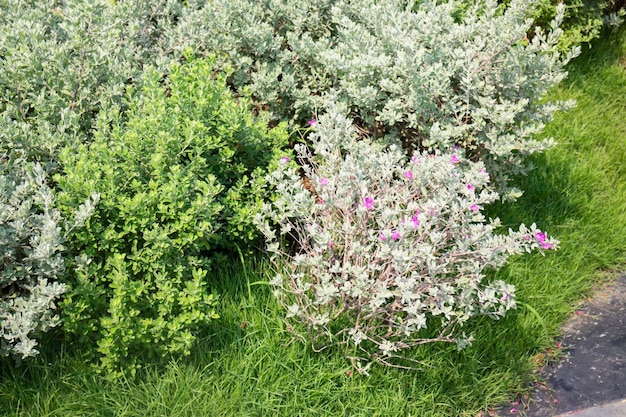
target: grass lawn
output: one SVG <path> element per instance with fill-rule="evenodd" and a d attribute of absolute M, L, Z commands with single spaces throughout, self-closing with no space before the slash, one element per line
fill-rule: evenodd
<path fill-rule="evenodd" d="M 545 135 L 555 137 L 559 144 L 554 149 L 533 159 L 538 168 L 518 183 L 526 194 L 516 203 L 491 208 L 492 214 L 500 217 L 505 225 L 536 222 L 538 226 L 561 240 L 560 250 L 543 255 L 535 254 L 514 258 L 508 267 L 494 275 L 517 286 L 519 308 L 498 322 L 486 318 L 473 321 L 467 330 L 477 338 L 472 346 L 460 352 L 454 346 L 434 345 L 417 347 L 412 354 L 425 363 L 423 370 L 414 372 L 372 366 L 369 377 L 352 374 L 351 366 L 339 350 L 315 353 L 307 346 L 292 340 L 281 321 L 282 314 L 267 287 L 256 283 L 266 279 L 267 265 L 261 260 L 247 260 L 245 267 L 236 266 L 220 271 L 218 293 L 222 295 L 222 318 L 205 334 L 190 358 L 145 369 L 135 380 L 110 382 L 82 362 L 80 350 L 52 339 L 42 354 L 33 363 L 16 368 L 6 359 L 0 365 L 0 416 L 317 416 L 476 416 L 480 411 L 531 388 L 534 367 L 546 358 L 544 352 L 555 344 L 560 324 L 599 280 L 606 279 L 626 266 L 626 29 L 616 34 L 607 34 L 570 65 L 570 77 L 550 95 L 554 99 L 576 99 L 579 107 L 558 117 L 547 127 Z"/>

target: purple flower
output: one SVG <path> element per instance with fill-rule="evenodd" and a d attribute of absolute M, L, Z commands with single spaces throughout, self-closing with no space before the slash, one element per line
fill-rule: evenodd
<path fill-rule="evenodd" d="M 380 233 L 379 237 L 381 241 L 385 242 L 387 239 L 383 233 Z"/>
<path fill-rule="evenodd" d="M 412 159 L 411 159 L 413 163 L 417 163 L 416 164 L 421 162 L 417 156 L 413 156 Z"/>
<path fill-rule="evenodd" d="M 329 180 L 327 178 L 324 178 L 320 179 L 320 185 L 323 186 L 327 186 L 329 184 Z"/>
<path fill-rule="evenodd" d="M 459 163 L 460 161 L 460 160 L 456 154 L 453 154 L 450 159 L 450 163 L 455 164 Z"/>
<path fill-rule="evenodd" d="M 410 180 L 413 180 L 414 176 L 413 178 L 413 173 L 410 171 L 405 171 L 404 173 L 404 177 Z"/>
<path fill-rule="evenodd" d="M 542 248 L 547 250 L 552 249 L 553 245 L 551 243 L 547 242 L 541 242 L 541 244 Z"/>
<path fill-rule="evenodd" d="M 501 299 L 503 301 L 507 301 L 509 299 L 510 295 L 508 292 L 505 292 Z"/>
<path fill-rule="evenodd" d="M 470 185 L 472 184 L 467 184 L 466 188 L 471 191 L 474 190 L 474 186 Z"/>
<path fill-rule="evenodd" d="M 317 122 L 318 121 L 314 118 L 310 120 L 309 119 L 308 123 L 310 126 L 314 126 Z"/>
<path fill-rule="evenodd" d="M 475 212 L 477 212 L 479 209 L 478 205 L 474 204 L 473 203 L 470 207 L 470 211 L 471 210 Z"/>
<path fill-rule="evenodd" d="M 363 206 L 368 210 L 369 210 L 373 209 L 374 205 L 374 199 L 370 197 L 366 197 Z"/>
<path fill-rule="evenodd" d="M 280 159 L 281 164 L 285 164 L 290 161 L 290 158 L 286 156 L 282 156 Z"/>
<path fill-rule="evenodd" d="M 392 234 L 392 239 L 395 241 L 399 240 L 401 236 L 400 235 L 399 231 L 396 229 L 395 229 Z"/>

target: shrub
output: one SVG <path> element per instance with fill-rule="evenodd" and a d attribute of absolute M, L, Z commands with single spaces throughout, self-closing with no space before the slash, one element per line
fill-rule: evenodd
<path fill-rule="evenodd" d="M 52 311 L 60 295 L 66 291 L 64 272 L 66 266 L 64 244 L 69 230 L 78 226 L 92 208 L 94 200 L 90 198 L 87 205 L 75 213 L 82 200 L 76 199 L 73 208 L 62 216 L 56 208 L 54 184 L 49 180 L 51 173 L 57 171 L 57 153 L 60 147 L 89 140 L 91 127 L 100 108 L 120 105 L 128 84 L 136 81 L 144 65 L 162 60 L 161 43 L 164 26 L 171 24 L 182 6 L 176 1 L 161 2 L 158 6 L 147 0 L 116 2 L 106 0 L 86 1 L 82 0 L 52 1 L 0 0 L 0 197 L 0 245 L 3 255 L 0 265 L 0 281 L 2 292 L 0 355 L 12 354 L 20 358 L 36 355 L 37 335 L 59 322 Z"/>
<path fill-rule="evenodd" d="M 73 221 L 63 219 L 56 208 L 52 190 L 47 186 L 45 173 L 41 165 L 29 165 L 19 160 L 11 160 L 4 149 L 0 149 L 0 249 L 2 255 L 0 262 L 0 356 L 14 355 L 19 361 L 37 354 L 37 336 L 58 324 L 59 320 L 53 311 L 60 295 L 65 292 L 66 286 L 59 282 L 66 265 L 61 255 L 66 234 L 70 229 L 81 225 L 90 214 L 97 199 L 97 195 L 93 196 L 75 212 Z"/>
<path fill-rule="evenodd" d="M 134 373 L 145 357 L 188 353 L 198 328 L 217 317 L 216 298 L 211 294 L 208 276 L 211 255 L 217 250 L 248 242 L 257 234 L 251 220 L 267 197 L 262 174 L 288 140 L 282 127 L 268 131 L 264 123 L 251 116 L 246 99 L 235 100 L 227 90 L 223 76 L 213 74 L 211 61 L 193 59 L 182 65 L 172 65 L 166 79 L 158 71 L 149 71 L 143 79 L 144 86 L 136 93 L 130 88 L 127 113 L 123 116 L 117 111 L 108 111 L 99 118 L 91 145 L 65 148 L 61 154 L 63 174 L 56 177 L 60 191 L 59 201 L 70 210 L 89 193 L 101 193 L 101 202 L 85 229 L 71 234 L 71 247 L 83 257 L 74 264 L 68 282 L 70 289 L 63 304 L 65 329 L 88 340 L 96 339 L 102 368 L 114 375 L 127 369 Z"/>
<path fill-rule="evenodd" d="M 56 151 L 64 145 L 88 140 L 93 122 L 100 108 L 121 104 L 127 85 L 138 81 L 145 65 L 164 62 L 164 28 L 171 26 L 183 10 L 181 2 L 169 0 L 156 3 L 148 0 L 137 0 L 118 2 L 107 0 L 86 1 L 82 0 L 0 0 L 0 140 L 9 141 L 28 155 L 28 159 L 56 163 Z"/>
<path fill-rule="evenodd" d="M 397 144 L 385 145 L 365 139 L 358 141 L 350 122 L 333 104 L 328 114 L 321 117 L 311 138 L 312 153 L 302 144 L 296 149 L 310 184 L 306 189 L 296 169 L 285 163 L 269 176 L 280 196 L 255 219 L 268 240 L 268 250 L 274 254 L 279 272 L 271 282 L 296 334 L 311 341 L 317 350 L 335 344 L 349 344 L 360 349 L 351 359 L 362 370 L 362 361 L 373 360 L 397 366 L 406 366 L 401 350 L 429 342 L 455 342 L 462 348 L 472 340 L 459 330 L 473 316 L 484 315 L 499 318 L 516 305 L 514 287 L 501 281 L 488 282 L 484 272 L 503 266 L 510 255 L 537 249 L 553 249 L 557 244 L 534 225 L 497 235 L 498 220 L 487 220 L 481 213 L 483 206 L 497 199 L 498 194 L 484 190 L 491 180 L 482 163 L 469 161 L 461 153 L 416 153 L 408 160 Z M 271 226 L 274 221 L 278 224 L 280 235 L 289 235 L 299 248 L 294 256 L 282 249 Z"/>
<path fill-rule="evenodd" d="M 248 86 L 259 103 L 268 107 L 275 115 L 302 123 L 322 108 L 325 92 L 334 89 L 338 100 L 346 106 L 359 126 L 375 138 L 390 134 L 403 140 L 407 149 L 450 151 L 455 146 L 464 147 L 471 159 L 483 161 L 504 197 L 513 198 L 520 192 L 508 188 L 508 176 L 527 172 L 524 156 L 548 148 L 553 142 L 532 139 L 557 110 L 568 108 L 573 103 L 541 102 L 543 95 L 566 76 L 564 66 L 579 50 L 561 54 L 557 47 L 562 31 L 557 27 L 565 14 L 561 5 L 550 31 L 537 30 L 531 41 L 525 40 L 532 23 L 527 18 L 530 6 L 526 0 L 514 0 L 504 12 L 499 12 L 496 0 L 478 0 L 458 20 L 458 10 L 466 1 L 422 2 L 413 10 L 403 1 L 369 0 L 357 3 L 341 0 L 268 0 L 262 1 L 234 0 L 229 2 L 208 1 L 203 8 L 185 15 L 169 37 L 172 44 L 191 45 L 201 51 L 217 51 L 219 63 L 232 66 L 235 71 L 229 81 L 238 89 Z"/>

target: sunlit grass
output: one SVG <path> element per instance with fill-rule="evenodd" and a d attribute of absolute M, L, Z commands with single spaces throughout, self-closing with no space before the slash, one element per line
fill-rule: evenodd
<path fill-rule="evenodd" d="M 421 346 L 412 353 L 427 364 L 422 371 L 411 372 L 372 366 L 369 378 L 352 373 L 351 365 L 337 349 L 315 354 L 308 346 L 293 340 L 281 321 L 282 313 L 266 285 L 257 285 L 267 279 L 268 264 L 261 260 L 246 260 L 246 269 L 234 264 L 211 277 L 221 298 L 221 319 L 203 335 L 191 357 L 174 362 L 154 365 L 132 380 L 112 382 L 98 375 L 81 360 L 80 349 L 53 341 L 35 363 L 16 368 L 7 360 L 0 367 L 0 416 L 307 416 L 475 416 L 480 411 L 530 387 L 535 356 L 553 344 L 561 323 L 599 280 L 626 266 L 626 30 L 616 35 L 605 36 L 571 66 L 569 79 L 551 94 L 554 99 L 576 98 L 579 107 L 558 117 L 548 126 L 545 136 L 554 136 L 560 145 L 533 159 L 538 168 L 518 183 L 526 194 L 515 204 L 492 207 L 493 214 L 500 216 L 506 226 L 534 222 L 562 241 L 559 251 L 543 256 L 536 254 L 516 258 L 496 276 L 516 285 L 520 307 L 498 322 L 487 319 L 476 320 L 465 330 L 476 335 L 474 345 L 459 353 L 454 346 L 442 345 Z"/>

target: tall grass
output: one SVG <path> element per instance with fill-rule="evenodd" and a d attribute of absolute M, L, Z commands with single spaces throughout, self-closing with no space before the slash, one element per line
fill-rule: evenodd
<path fill-rule="evenodd" d="M 413 354 L 425 363 L 423 370 L 411 372 L 372 366 L 369 377 L 353 374 L 350 364 L 337 349 L 315 354 L 308 346 L 292 339 L 281 319 L 282 313 L 266 285 L 269 267 L 263 260 L 251 259 L 218 271 L 214 277 L 222 303 L 222 318 L 203 335 L 191 357 L 174 362 L 153 365 L 133 380 L 110 381 L 94 373 L 81 359 L 81 347 L 75 348 L 60 340 L 48 339 L 48 346 L 35 362 L 16 368 L 7 359 L 0 364 L 0 415 L 13 416 L 326 416 L 475 416 L 480 411 L 531 387 L 536 356 L 555 342 L 560 324 L 600 279 L 613 274 L 626 266 L 626 29 L 617 34 L 607 34 L 571 66 L 569 79 L 551 94 L 553 99 L 576 98 L 579 107 L 556 118 L 548 127 L 545 136 L 554 136 L 560 144 L 552 150 L 533 159 L 537 169 L 518 182 L 526 194 L 514 205 L 501 205 L 490 209 L 508 225 L 534 222 L 562 240 L 559 252 L 518 257 L 496 276 L 516 285 L 520 307 L 502 320 L 476 319 L 466 331 L 475 333 L 475 344 L 459 353 L 454 346 L 434 345 L 417 347 Z"/>

